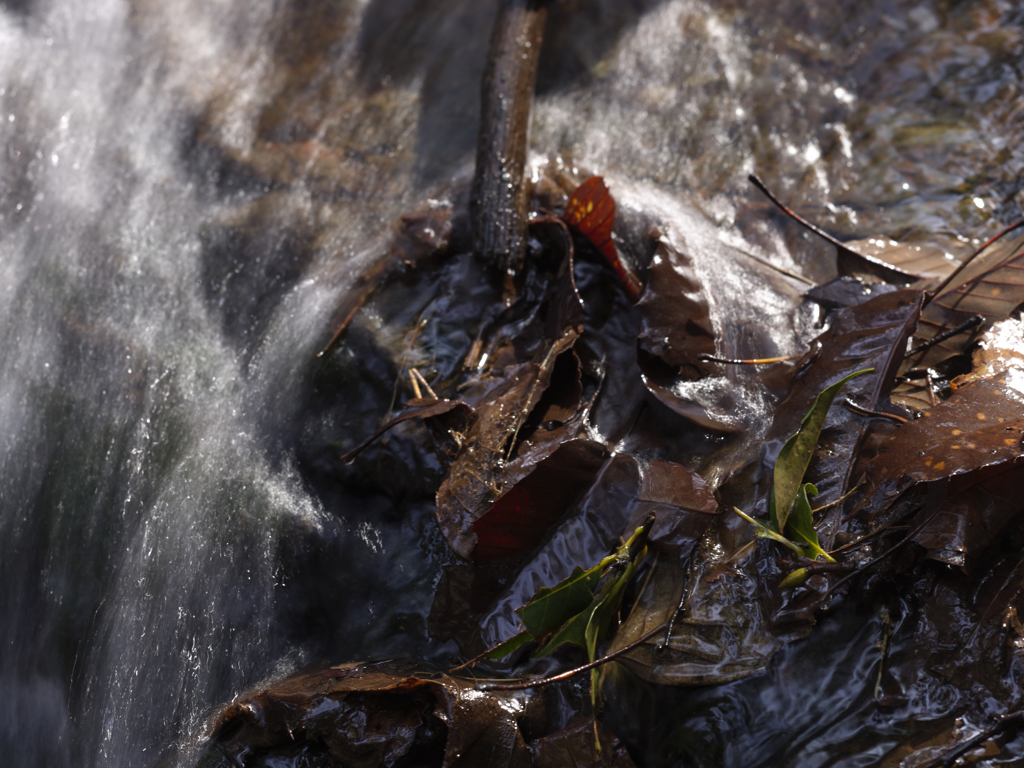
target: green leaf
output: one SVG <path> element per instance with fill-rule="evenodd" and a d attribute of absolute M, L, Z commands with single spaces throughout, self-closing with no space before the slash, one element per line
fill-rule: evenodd
<path fill-rule="evenodd" d="M 732 510 L 753 526 L 758 537 L 767 538 L 777 542 L 790 549 L 799 555 L 804 556 L 805 553 L 802 547 L 780 534 L 764 523 L 756 519 L 749 516 L 734 506 Z"/>
<path fill-rule="evenodd" d="M 600 579 L 602 570 L 614 558 L 607 558 L 586 572 L 578 565 L 569 576 L 553 588 L 540 588 L 528 604 L 516 610 L 526 629 L 534 638 L 538 637 L 564 624 L 572 617 L 587 608 L 593 599 L 595 589 Z"/>
<path fill-rule="evenodd" d="M 483 658 L 491 659 L 495 660 L 503 658 L 509 655 L 534 639 L 534 637 L 526 629 L 511 638 L 496 646 L 484 654 Z"/>
<path fill-rule="evenodd" d="M 819 394 L 811 408 L 803 419 L 799 428 L 786 442 L 780 452 L 774 468 L 774 483 L 771 499 L 771 521 L 777 533 L 784 532 L 805 473 L 818 442 L 829 408 L 842 386 L 851 379 L 874 370 L 874 368 L 854 372 L 828 387 Z"/>
<path fill-rule="evenodd" d="M 806 582 L 809 576 L 807 568 L 803 567 L 796 569 L 786 576 L 778 585 L 778 589 L 785 589 L 799 586 Z"/>
<path fill-rule="evenodd" d="M 788 520 L 786 533 L 789 538 L 806 544 L 814 557 L 820 556 L 829 562 L 834 562 L 833 558 L 821 548 L 814 525 L 813 514 L 808 496 L 817 496 L 817 490 L 813 484 L 807 483 L 802 485 L 798 491 Z"/>

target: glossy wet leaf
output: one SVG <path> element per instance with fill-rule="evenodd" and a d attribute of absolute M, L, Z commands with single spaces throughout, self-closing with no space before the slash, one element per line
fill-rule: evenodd
<path fill-rule="evenodd" d="M 342 665 L 293 676 L 242 696 L 212 717 L 211 747 L 231 756 L 237 764 L 244 764 L 250 756 L 265 755 L 273 759 L 276 750 L 326 747 L 332 758 L 346 765 L 389 765 L 404 760 L 435 760 L 447 768 L 469 768 L 482 765 L 530 765 L 530 753 L 518 725 L 529 699 L 522 694 L 476 691 L 475 682 L 432 671 L 427 667 L 409 661 Z"/>
<path fill-rule="evenodd" d="M 564 729 L 538 740 L 532 747 L 535 768 L 633 768 L 634 764 L 625 748 L 612 733 L 599 722 L 596 723 L 596 729 L 601 747 L 595 750 L 595 724 L 591 717 L 575 717 Z"/>
<path fill-rule="evenodd" d="M 969 383 L 961 387 L 947 400 L 923 412 L 921 417 L 899 426 L 879 448 L 877 454 L 866 465 L 867 480 L 875 492 L 878 503 L 882 503 L 882 495 L 900 493 L 915 484 L 957 477 L 1020 459 L 1024 434 L 1024 369 L 1011 369 L 996 376 Z"/>
<path fill-rule="evenodd" d="M 915 336 L 918 343 L 930 340 L 944 331 L 954 328 L 975 315 L 980 315 L 987 325 L 1010 316 L 1024 301 L 1024 231 L 1016 230 L 995 241 L 953 275 L 949 285 L 942 288 L 924 308 Z M 921 369 L 933 367 L 965 350 L 973 337 L 977 335 L 976 330 L 972 333 L 959 334 L 907 359 L 906 369 Z"/>
<path fill-rule="evenodd" d="M 792 370 L 787 363 L 767 366 L 724 365 L 705 360 L 706 356 L 732 358 L 762 358 L 788 354 L 797 346 L 796 309 L 800 302 L 798 292 L 778 275 L 718 241 L 713 241 L 697 227 L 683 235 L 662 238 L 658 243 L 643 296 L 637 306 L 642 316 L 637 341 L 637 360 L 646 388 L 665 405 L 702 428 L 728 433 L 758 430 L 765 422 L 764 409 L 787 390 Z M 706 286 L 701 275 L 707 275 L 717 282 Z M 723 261 L 730 264 L 730 272 L 718 271 Z M 770 302 L 753 298 L 770 295 Z M 757 293 L 749 289 L 754 285 L 760 286 Z"/>
<path fill-rule="evenodd" d="M 575 329 L 567 328 L 561 337 L 542 346 L 532 361 L 507 369 L 502 378 L 481 385 L 486 391 L 476 393 L 481 403 L 477 409 L 477 417 L 468 429 L 463 447 L 437 492 L 436 516 L 441 529 L 454 551 L 465 559 L 470 559 L 477 542 L 477 535 L 472 529 L 474 523 L 504 492 L 504 468 L 509 457 L 510 445 L 547 388 L 558 356 L 572 347 L 578 335 Z"/>
<path fill-rule="evenodd" d="M 636 299 L 640 295 L 641 286 L 638 279 L 621 261 L 612 237 L 615 218 L 615 202 L 601 176 L 595 176 L 589 178 L 579 185 L 570 196 L 563 215 L 564 220 L 588 239 L 598 249 L 613 268 L 632 299 Z"/>
<path fill-rule="evenodd" d="M 474 561 L 482 563 L 512 558 L 530 550 L 540 543 L 553 524 L 562 518 L 573 503 L 593 482 L 608 456 L 607 450 L 595 441 L 579 438 L 546 445 L 554 451 L 533 464 L 522 462 L 508 466 L 505 475 L 505 483 L 515 483 L 488 507 L 482 510 L 469 529 L 477 539 L 473 555 Z"/>
<path fill-rule="evenodd" d="M 810 557 L 821 557 L 828 561 L 832 561 L 832 557 L 821 548 L 815 526 L 811 504 L 809 498 L 817 495 L 817 490 L 812 483 L 804 483 L 799 489 L 791 513 L 787 522 L 787 534 L 793 539 L 802 543 L 808 547 Z"/>
<path fill-rule="evenodd" d="M 648 515 L 655 514 L 655 522 L 648 539 L 655 548 L 679 550 L 690 546 L 701 537 L 714 519 L 721 511 L 717 499 L 701 476 L 675 462 L 651 461 L 643 470 L 641 486 L 630 514 L 628 528 L 640 526 Z"/>
<path fill-rule="evenodd" d="M 790 513 L 815 449 L 829 409 L 835 397 L 846 382 L 873 369 L 868 369 L 848 374 L 825 389 L 818 395 L 797 431 L 787 440 L 779 454 L 774 471 L 774 481 L 771 504 L 771 519 L 776 531 L 785 531 Z"/>

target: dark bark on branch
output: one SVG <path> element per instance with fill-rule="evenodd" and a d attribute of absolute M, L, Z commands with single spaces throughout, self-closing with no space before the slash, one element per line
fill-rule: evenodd
<path fill-rule="evenodd" d="M 476 253 L 502 271 L 507 304 L 515 298 L 514 279 L 524 258 L 527 221 L 527 190 L 523 177 L 526 159 L 528 130 L 539 56 L 547 13 L 547 3 L 543 0 L 501 0 L 491 39 L 488 60 L 482 83 L 481 110 L 476 163 L 470 206 Z"/>

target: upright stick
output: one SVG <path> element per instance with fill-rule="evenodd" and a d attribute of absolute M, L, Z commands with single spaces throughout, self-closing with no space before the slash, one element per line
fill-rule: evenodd
<path fill-rule="evenodd" d="M 515 298 L 514 279 L 524 259 L 527 222 L 527 190 L 523 178 L 526 159 L 529 122 L 547 8 L 546 0 L 500 0 L 500 6 L 493 30 L 487 63 L 482 83 L 480 125 L 478 135 L 476 166 L 471 194 L 470 209 L 476 253 L 501 270 L 506 304 L 510 304 Z"/>

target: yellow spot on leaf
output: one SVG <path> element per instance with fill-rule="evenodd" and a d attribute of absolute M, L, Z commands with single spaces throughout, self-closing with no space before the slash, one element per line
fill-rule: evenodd
<path fill-rule="evenodd" d="M 963 434 L 963 431 L 959 429 L 953 429 L 950 433 L 954 436 L 959 436 Z"/>
<path fill-rule="evenodd" d="M 987 416 L 983 413 L 977 413 L 976 416 L 979 421 L 983 421 L 986 420 Z"/>
<path fill-rule="evenodd" d="M 1008 446 L 1015 446 L 1018 442 L 1019 441 L 1015 438 L 1007 438 L 1003 440 L 1004 444 Z"/>
<path fill-rule="evenodd" d="M 933 466 L 932 469 L 936 471 L 941 471 L 943 470 L 945 466 L 944 462 L 939 462 Z"/>

